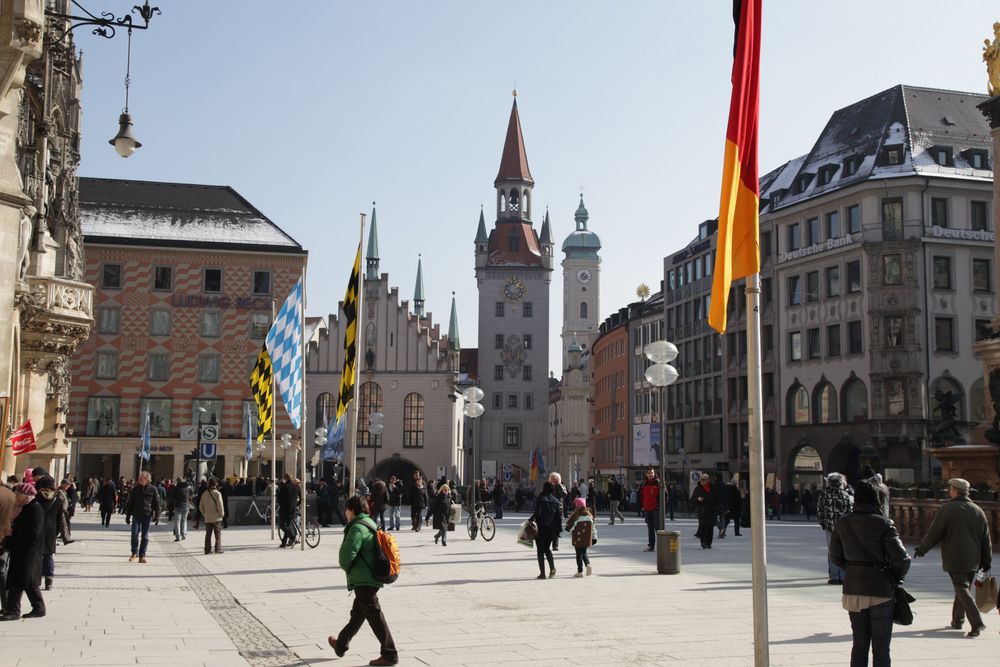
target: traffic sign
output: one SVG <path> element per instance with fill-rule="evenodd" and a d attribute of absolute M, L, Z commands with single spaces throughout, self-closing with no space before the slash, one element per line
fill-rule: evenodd
<path fill-rule="evenodd" d="M 213 442 L 218 439 L 219 431 L 219 425 L 215 424 L 203 424 L 201 427 L 201 438 L 203 442 Z"/>
<path fill-rule="evenodd" d="M 509 464 L 503 464 L 503 477 L 504 481 L 512 481 L 512 466 Z"/>
<path fill-rule="evenodd" d="M 201 442 L 201 459 L 212 459 L 216 458 L 217 454 L 217 443 L 211 442 Z"/>

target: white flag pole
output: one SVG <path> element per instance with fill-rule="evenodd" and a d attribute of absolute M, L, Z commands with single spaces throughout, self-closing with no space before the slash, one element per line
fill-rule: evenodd
<path fill-rule="evenodd" d="M 344 491 L 349 498 L 353 494 L 356 481 L 358 414 L 359 380 L 358 370 L 361 347 L 361 323 L 363 310 L 364 276 L 360 261 L 359 263 L 358 290 L 356 302 L 355 345 L 355 351 L 353 381 L 354 381 L 352 406 L 349 412 L 353 416 L 353 420 L 349 419 L 345 426 L 351 433 L 345 433 L 345 442 L 350 442 L 350 468 L 349 487 Z M 362 212 L 360 216 L 359 254 L 362 259 L 364 258 L 364 235 L 366 214 Z M 347 435 L 351 435 L 348 441 Z"/>
<path fill-rule="evenodd" d="M 300 550 L 305 551 L 305 532 L 307 523 L 306 460 L 306 416 L 307 412 L 306 405 L 306 343 L 305 332 L 306 282 L 306 266 L 304 265 L 302 270 L 301 281 L 300 321 L 301 338 L 300 342 L 301 350 L 300 389 L 301 393 L 300 406 L 300 437 L 301 461 L 300 465 L 301 477 L 300 499 L 301 503 L 300 515 L 301 519 Z"/>
<path fill-rule="evenodd" d="M 760 274 L 756 273 L 747 278 L 746 285 L 747 315 L 748 432 L 749 437 L 752 556 L 752 589 L 755 661 L 756 667 L 767 667 L 769 663 L 766 544 L 764 490 L 763 416 L 760 333 Z"/>
<path fill-rule="evenodd" d="M 272 541 L 276 539 L 276 486 L 277 482 L 276 473 L 276 432 L 277 428 L 276 417 L 277 388 L 274 373 L 273 360 L 271 360 L 271 434 L 272 454 L 270 470 L 271 474 L 271 482 L 269 486 L 271 498 L 271 537 Z M 276 303 L 272 297 L 272 316 L 271 321 L 273 326 L 276 315 Z"/>

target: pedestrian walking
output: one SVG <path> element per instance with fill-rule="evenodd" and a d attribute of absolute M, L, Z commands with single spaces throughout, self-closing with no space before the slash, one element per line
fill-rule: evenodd
<path fill-rule="evenodd" d="M 11 527 L 17 506 L 17 496 L 9 485 L 0 485 L 0 616 L 6 604 L 6 583 L 10 560 L 10 552 L 2 546 L 3 542 L 11 533 Z"/>
<path fill-rule="evenodd" d="M 428 501 L 427 491 L 419 472 L 414 471 L 413 486 L 410 492 L 411 524 L 411 530 L 415 531 L 419 531 L 421 527 L 422 512 L 427 507 Z"/>
<path fill-rule="evenodd" d="M 853 643 L 850 663 L 851 667 L 867 667 L 870 648 L 873 667 L 889 667 L 895 588 L 905 577 L 910 567 L 910 559 L 892 522 L 882 514 L 879 506 L 880 484 L 872 480 L 865 480 L 856 484 L 853 510 L 840 518 L 832 535 L 830 545 L 830 558 L 843 572 L 842 606 L 849 614 L 853 636 Z"/>
<path fill-rule="evenodd" d="M 331 490 L 324 480 L 320 479 L 316 485 L 315 494 L 316 494 L 318 519 L 322 527 L 328 527 L 332 518 L 332 509 Z"/>
<path fill-rule="evenodd" d="M 380 657 L 369 662 L 374 667 L 398 664 L 398 653 L 376 594 L 383 584 L 376 580 L 372 571 L 379 546 L 375 536 L 375 523 L 368 514 L 368 503 L 364 497 L 352 496 L 346 500 L 345 511 L 348 520 L 339 554 L 339 565 L 346 573 L 348 591 L 353 591 L 355 597 L 348 622 L 339 634 L 328 636 L 328 642 L 338 657 L 343 657 L 349 648 L 350 642 L 366 620 L 380 643 Z"/>
<path fill-rule="evenodd" d="M 373 519 L 377 519 L 378 528 L 385 531 L 385 512 L 389 500 L 387 487 L 384 481 L 379 478 L 374 478 L 371 490 L 371 506 L 373 510 Z"/>
<path fill-rule="evenodd" d="M 646 471 L 646 478 L 639 490 L 640 505 L 644 515 L 648 534 L 648 544 L 645 551 L 650 552 L 654 551 L 655 539 L 655 532 L 658 525 L 658 512 L 660 508 L 661 486 L 660 482 L 656 477 L 656 472 L 651 468 Z"/>
<path fill-rule="evenodd" d="M 698 521 L 698 529 L 695 536 L 699 537 L 702 549 L 711 549 L 720 505 L 720 498 L 717 486 L 711 482 L 708 474 L 702 474 L 699 479 L 699 484 L 695 486 L 691 496 L 691 503 L 695 510 Z"/>
<path fill-rule="evenodd" d="M 726 505 L 726 513 L 720 533 L 721 538 L 725 537 L 730 519 L 734 527 L 734 536 L 741 536 L 740 530 L 740 526 L 742 514 L 742 496 L 737 485 L 737 481 L 735 478 L 730 480 L 727 484 L 721 486 L 720 497 L 720 504 Z"/>
<path fill-rule="evenodd" d="M 191 508 L 192 496 L 192 489 L 185 479 L 178 477 L 175 484 L 171 490 L 170 496 L 174 511 L 173 518 L 173 533 L 176 541 L 185 540 L 187 533 L 187 520 Z"/>
<path fill-rule="evenodd" d="M 558 537 L 562 527 L 562 503 L 555 497 L 553 484 L 547 480 L 543 485 L 542 491 L 536 501 L 532 517 L 538 527 L 538 534 L 535 539 L 537 560 L 540 573 L 537 579 L 546 579 L 545 562 L 549 564 L 549 571 L 548 578 L 553 578 L 556 573 L 552 545 L 553 539 Z"/>
<path fill-rule="evenodd" d="M 827 486 L 818 493 L 817 506 L 817 519 L 824 531 L 826 539 L 828 552 L 828 571 L 829 575 L 828 584 L 833 585 L 842 585 L 844 573 L 842 568 L 833 562 L 829 555 L 829 548 L 836 525 L 840 518 L 852 511 L 853 499 L 847 489 L 846 479 L 842 474 L 834 472 L 827 475 L 826 480 Z"/>
<path fill-rule="evenodd" d="M 291 527 L 295 511 L 298 506 L 301 497 L 299 487 L 293 483 L 291 473 L 285 473 L 276 495 L 279 522 L 282 528 L 281 534 L 282 538 L 279 548 L 284 548 L 294 546 L 296 538 Z"/>
<path fill-rule="evenodd" d="M 199 504 L 199 512 L 204 519 L 206 532 L 204 550 L 206 556 L 212 552 L 212 539 L 213 533 L 215 538 L 215 553 L 223 553 L 221 542 L 223 523 L 225 515 L 225 507 L 222 495 L 216 480 L 213 478 L 208 480 L 206 492 L 202 494 Z"/>
<path fill-rule="evenodd" d="M 101 518 L 101 525 L 107 528 L 110 524 L 110 520 L 115 511 L 117 496 L 117 492 L 114 481 L 109 477 L 100 488 L 98 501 Z"/>
<path fill-rule="evenodd" d="M 16 506 L 14 510 L 15 515 L 11 525 L 11 533 L 3 542 L 4 550 L 10 553 L 5 605 L 0 621 L 8 621 L 20 619 L 20 603 L 23 594 L 26 594 L 33 609 L 24 618 L 44 617 L 47 611 L 39 585 L 41 575 L 44 516 L 44 510 L 37 500 L 35 487 L 27 483 L 18 483 L 14 488 Z"/>
<path fill-rule="evenodd" d="M 390 476 L 387 486 L 389 497 L 389 508 L 390 512 L 389 523 L 389 530 L 400 531 L 401 507 L 403 498 L 404 488 L 403 482 L 394 476 Z"/>
<path fill-rule="evenodd" d="M 588 577 L 592 574 L 592 569 L 587 552 L 588 548 L 592 545 L 595 532 L 594 514 L 587 506 L 585 497 L 579 497 L 574 500 L 574 510 L 566 522 L 566 530 L 570 532 L 571 542 L 574 547 L 576 554 L 577 572 L 575 577 L 584 577 L 584 567 Z"/>
<path fill-rule="evenodd" d="M 970 623 L 969 637 L 977 637 L 986 627 L 970 590 L 978 568 L 988 572 L 991 568 L 992 550 L 988 521 L 983 510 L 969 498 L 969 482 L 961 478 L 951 478 L 948 483 L 950 500 L 942 504 L 915 553 L 916 557 L 922 557 L 940 543 L 943 570 L 949 574 L 954 590 L 951 625 L 952 629 L 961 630 L 966 617 Z"/>
<path fill-rule="evenodd" d="M 193 505 L 195 522 L 194 527 L 195 531 L 199 529 L 202 519 L 200 511 L 200 504 L 201 498 L 207 489 L 207 480 L 203 479 L 197 483 L 197 485 L 194 491 L 194 503 Z"/>
<path fill-rule="evenodd" d="M 231 495 L 234 495 L 234 487 L 230 480 L 226 479 L 222 484 L 217 487 L 222 499 L 223 514 L 222 521 L 222 529 L 228 529 L 229 505 L 229 499 Z"/>
<path fill-rule="evenodd" d="M 59 519 L 64 509 L 63 500 L 57 494 L 54 479 L 46 475 L 35 478 L 36 502 L 42 507 L 44 520 L 42 534 L 42 575 L 44 579 L 44 590 L 51 590 L 55 573 L 55 556 L 59 531 Z"/>
<path fill-rule="evenodd" d="M 562 484 L 561 475 L 557 472 L 551 472 L 548 480 L 553 486 L 553 494 L 559 504 L 561 513 L 565 507 L 566 499 L 568 493 L 566 487 Z M 559 551 L 558 530 L 552 540 L 551 551 Z"/>
<path fill-rule="evenodd" d="M 133 562 L 137 560 L 141 563 L 147 563 L 146 555 L 148 544 L 148 534 L 151 522 L 159 524 L 160 498 L 158 491 L 150 482 L 151 476 L 146 470 L 139 474 L 137 482 L 132 488 L 125 503 L 125 511 L 126 523 L 131 523 L 131 555 L 128 562 Z"/>
<path fill-rule="evenodd" d="M 447 530 L 449 522 L 452 502 L 451 499 L 451 491 L 449 485 L 445 483 L 438 486 L 437 492 L 431 504 L 433 522 L 432 527 L 438 530 L 434 538 L 436 545 L 440 537 L 442 547 L 447 545 Z"/>
<path fill-rule="evenodd" d="M 63 480 L 56 491 L 56 495 L 62 503 L 62 509 L 59 519 L 59 534 L 65 546 L 75 541 L 71 536 L 72 532 L 71 522 L 75 512 L 77 494 L 74 486 L 71 480 L 68 478 Z"/>
<path fill-rule="evenodd" d="M 494 509 L 494 519 L 503 519 L 504 489 L 502 482 L 499 479 L 495 480 L 493 488 L 491 492 Z"/>
<path fill-rule="evenodd" d="M 608 482 L 608 489 L 607 494 L 609 501 L 609 509 L 610 521 L 609 525 L 614 525 L 617 516 L 623 525 L 626 519 L 619 509 L 623 496 L 623 490 L 621 485 L 617 480 L 615 476 L 611 475 Z"/>

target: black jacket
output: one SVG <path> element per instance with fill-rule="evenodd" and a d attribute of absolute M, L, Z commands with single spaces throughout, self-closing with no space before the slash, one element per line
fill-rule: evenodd
<path fill-rule="evenodd" d="M 608 498 L 613 501 L 621 501 L 623 494 L 622 490 L 622 486 L 616 482 L 609 482 L 608 487 Z"/>
<path fill-rule="evenodd" d="M 192 490 L 187 482 L 182 482 L 171 489 L 170 498 L 173 505 L 174 511 L 187 511 L 191 509 L 192 494 Z"/>
<path fill-rule="evenodd" d="M 107 511 L 113 511 L 116 505 L 117 491 L 113 482 L 107 481 L 101 487 L 98 493 L 98 501 L 101 509 Z"/>
<path fill-rule="evenodd" d="M 696 485 L 691 497 L 691 504 L 695 508 L 697 515 L 700 520 L 713 519 L 718 515 L 720 497 L 717 484 L 711 483 L 707 492 L 700 483 Z"/>
<path fill-rule="evenodd" d="M 852 512 L 841 517 L 832 534 L 829 552 L 832 562 L 845 570 L 843 594 L 893 597 L 896 582 L 904 579 L 910 566 L 910 558 L 902 544 L 894 524 L 882 515 L 880 509 L 871 505 L 857 504 Z"/>
<path fill-rule="evenodd" d="M 552 494 L 542 494 L 536 501 L 534 510 L 532 517 L 536 522 L 540 531 L 547 530 L 557 533 L 561 531 L 563 514 L 561 502 Z"/>
<path fill-rule="evenodd" d="M 742 499 L 740 491 L 736 485 L 732 484 L 727 484 L 723 487 L 725 502 L 730 516 L 734 517 L 738 520 L 741 515 L 742 503 Z"/>
<path fill-rule="evenodd" d="M 55 494 L 51 499 L 47 499 L 40 493 L 37 494 L 37 503 L 42 507 L 44 514 L 44 520 L 42 534 L 42 555 L 51 555 L 56 553 L 56 547 L 59 523 L 59 515 L 63 509 L 63 501 Z"/>
<path fill-rule="evenodd" d="M 291 482 L 283 482 L 280 486 L 277 492 L 276 500 L 279 510 L 283 514 L 290 515 L 295 507 L 299 505 L 300 495 L 298 486 Z"/>
<path fill-rule="evenodd" d="M 397 480 L 392 485 L 388 486 L 389 500 L 389 506 L 396 507 L 401 505 L 403 496 L 404 486 L 401 481 Z"/>
<path fill-rule="evenodd" d="M 144 485 L 136 484 L 131 490 L 125 504 L 125 513 L 127 518 L 132 517 L 146 517 L 157 518 L 160 511 L 160 498 L 158 490 L 154 485 L 148 483 Z"/>
<path fill-rule="evenodd" d="M 11 552 L 7 581 L 8 586 L 16 583 L 22 587 L 27 588 L 37 584 L 41 576 L 43 542 L 44 510 L 36 498 L 23 507 L 12 523 L 12 534 L 4 540 L 4 547 Z"/>
<path fill-rule="evenodd" d="M 425 486 L 418 487 L 415 484 L 410 493 L 410 508 L 422 510 L 427 506 L 428 501 L 427 490 Z"/>
<path fill-rule="evenodd" d="M 450 517 L 451 505 L 451 498 L 450 494 L 438 493 L 434 497 L 431 503 L 433 528 L 439 529 L 443 526 L 446 528 Z"/>

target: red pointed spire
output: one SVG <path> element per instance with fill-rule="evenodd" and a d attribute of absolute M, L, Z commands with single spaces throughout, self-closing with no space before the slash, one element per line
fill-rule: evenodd
<path fill-rule="evenodd" d="M 494 185 L 510 180 L 521 181 L 533 185 L 533 180 L 529 170 L 516 101 L 516 91 L 512 108 L 499 170 Z"/>

